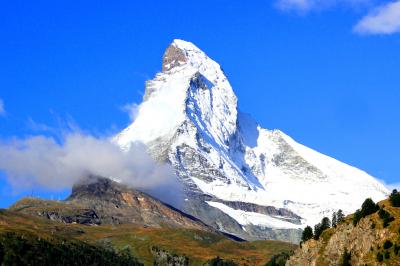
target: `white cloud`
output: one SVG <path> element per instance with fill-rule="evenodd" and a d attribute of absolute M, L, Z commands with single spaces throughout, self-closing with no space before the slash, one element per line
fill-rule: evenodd
<path fill-rule="evenodd" d="M 121 107 L 121 110 L 127 113 L 128 113 L 129 116 L 131 120 L 132 123 L 136 118 L 138 114 L 139 109 L 139 105 L 135 103 L 130 103 Z"/>
<path fill-rule="evenodd" d="M 353 29 L 355 33 L 371 35 L 376 34 L 391 34 L 400 32 L 400 0 L 391 1 L 376 7 L 377 1 L 375 0 L 276 0 L 275 4 L 280 10 L 287 11 L 293 11 L 305 14 L 315 10 L 323 10 L 331 7 L 344 6 L 364 9 L 367 7 L 375 7 L 355 25 Z"/>
<path fill-rule="evenodd" d="M 357 24 L 354 28 L 354 31 L 360 34 L 392 34 L 400 31 L 400 0 L 395 2 L 391 2 L 376 8 L 363 18 Z"/>
<path fill-rule="evenodd" d="M 181 189 L 180 184 L 172 169 L 169 165 L 156 162 L 146 153 L 146 148 L 141 144 L 134 145 L 129 152 L 122 152 L 119 147 L 105 138 L 98 138 L 80 133 L 71 133 L 64 135 L 62 143 L 58 143 L 54 138 L 42 136 L 31 137 L 24 139 L 15 139 L 11 141 L 0 141 L 0 169 L 4 171 L 10 183 L 17 189 L 27 189 L 38 186 L 50 189 L 60 189 L 67 188 L 89 175 L 96 175 L 114 178 L 137 189 L 144 191 L 164 201 L 176 206 L 180 203 Z"/>
<path fill-rule="evenodd" d="M 365 5 L 370 3 L 374 0 L 277 0 L 276 5 L 279 9 L 287 11 L 298 11 L 304 13 L 317 9 L 324 9 L 335 6 L 340 5 L 344 5 L 358 7 L 356 6 Z"/>
<path fill-rule="evenodd" d="M 279 0 L 278 2 L 277 0 L 277 5 L 280 9 L 285 10 L 291 10 L 306 11 L 310 10 L 312 6 L 313 6 L 315 1 L 309 0 Z"/>
<path fill-rule="evenodd" d="M 0 99 L 0 116 L 4 116 L 6 112 L 5 113 L 4 103 L 2 99 Z"/>

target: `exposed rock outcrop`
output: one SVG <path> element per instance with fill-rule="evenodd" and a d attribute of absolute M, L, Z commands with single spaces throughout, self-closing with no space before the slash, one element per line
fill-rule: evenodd
<path fill-rule="evenodd" d="M 153 255 L 154 261 L 154 265 L 161 266 L 188 266 L 189 264 L 189 258 L 185 256 L 180 255 L 172 254 L 169 252 L 158 247 L 153 247 L 151 248 L 151 252 Z"/>
<path fill-rule="evenodd" d="M 383 221 L 376 212 L 361 219 L 356 226 L 353 225 L 352 216 L 347 217 L 344 222 L 340 223 L 336 228 L 331 228 L 324 231 L 318 241 L 313 239 L 307 241 L 300 246 L 290 258 L 285 265 L 290 266 L 299 266 L 342 265 L 343 255 L 346 250 L 350 255 L 350 262 L 352 266 L 361 265 L 400 265 L 400 234 L 397 219 L 400 219 L 400 212 L 399 208 L 387 207 L 383 207 L 387 210 L 395 217 L 395 222 L 390 223 L 387 227 L 383 227 Z M 389 206 L 389 202 L 383 201 L 380 206 Z M 382 254 L 383 260 L 379 261 L 378 254 Z M 387 241 L 392 244 L 386 246 L 384 245 Z"/>

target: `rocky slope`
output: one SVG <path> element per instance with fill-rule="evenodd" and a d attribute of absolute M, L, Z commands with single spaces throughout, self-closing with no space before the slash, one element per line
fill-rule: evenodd
<path fill-rule="evenodd" d="M 174 228 L 181 228 L 196 229 L 208 231 L 215 231 L 211 227 L 207 226 L 197 219 L 159 201 L 148 195 L 106 178 L 98 177 L 91 177 L 73 187 L 71 196 L 64 201 L 52 201 L 28 198 L 20 201 L 11 206 L 10 210 L 41 216 L 53 220 L 66 223 L 76 223 L 88 225 L 125 224 L 135 224 L 150 227 L 155 227 L 168 226 Z"/>
<path fill-rule="evenodd" d="M 324 216 L 328 215 L 340 208 L 346 213 L 351 213 L 361 204 L 365 197 L 371 197 L 375 200 L 384 199 L 388 192 L 385 187 L 367 173 L 312 150 L 296 142 L 281 131 L 264 129 L 248 115 L 239 111 L 237 98 L 222 68 L 195 45 L 181 40 L 175 40 L 167 49 L 163 57 L 162 72 L 158 73 L 153 80 L 147 81 L 143 101 L 139 106 L 136 120 L 113 139 L 124 150 L 130 150 L 135 142 L 143 142 L 155 159 L 172 164 L 185 188 L 185 204 L 183 210 L 220 230 L 234 234 L 246 239 L 278 239 L 297 242 L 302 228 L 307 224 L 315 224 Z"/>
<path fill-rule="evenodd" d="M 346 251 L 350 256 L 350 265 L 400 265 L 400 208 L 395 208 L 390 205 L 389 201 L 385 200 L 378 204 L 387 211 L 394 217 L 394 221 L 390 222 L 388 226 L 384 227 L 382 219 L 377 212 L 361 219 L 356 226 L 353 223 L 353 215 L 349 216 L 335 228 L 331 228 L 324 231 L 319 240 L 312 239 L 302 243 L 301 248 L 296 249 L 295 253 L 286 264 L 288 266 L 313 265 L 317 266 L 322 265 L 343 265 L 343 256 Z"/>

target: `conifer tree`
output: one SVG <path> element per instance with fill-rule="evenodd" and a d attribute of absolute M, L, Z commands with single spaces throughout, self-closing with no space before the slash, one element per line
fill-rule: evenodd
<path fill-rule="evenodd" d="M 400 207 L 400 193 L 395 189 L 394 189 L 391 194 L 389 198 L 390 201 L 393 207 Z"/>
<path fill-rule="evenodd" d="M 345 217 L 343 212 L 340 208 L 336 214 L 336 222 L 337 224 L 341 223 L 344 219 L 344 217 Z"/>
<path fill-rule="evenodd" d="M 311 227 L 309 226 L 308 226 L 303 230 L 302 237 L 302 242 L 305 242 L 310 239 L 313 238 L 313 231 Z"/>
<path fill-rule="evenodd" d="M 337 224 L 337 215 L 335 211 L 332 215 L 332 227 L 336 228 Z"/>
<path fill-rule="evenodd" d="M 324 217 L 320 223 L 316 225 L 315 224 L 314 231 L 314 239 L 318 240 L 323 231 L 331 227 L 331 223 L 328 217 Z"/>
<path fill-rule="evenodd" d="M 368 215 L 372 214 L 378 211 L 379 210 L 379 206 L 376 204 L 375 203 L 371 198 L 367 198 L 362 205 L 361 211 L 362 217 L 364 217 Z"/>
<path fill-rule="evenodd" d="M 328 217 L 324 217 L 321 222 L 321 227 L 322 225 L 323 230 L 327 229 L 331 227 L 331 222 L 329 218 Z"/>

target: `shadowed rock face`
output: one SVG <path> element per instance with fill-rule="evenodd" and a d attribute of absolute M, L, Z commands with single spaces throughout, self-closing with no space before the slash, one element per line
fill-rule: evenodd
<path fill-rule="evenodd" d="M 135 190 L 106 178 L 98 177 L 90 177 L 90 178 L 74 186 L 70 197 L 64 201 L 26 200 L 22 200 L 11 207 L 11 209 L 48 218 L 49 219 L 67 223 L 77 223 L 90 225 L 109 224 L 124 224 L 129 223 L 152 227 L 168 226 L 171 227 L 197 229 L 209 231 L 214 231 L 199 220 L 157 200 L 146 194 Z"/>

